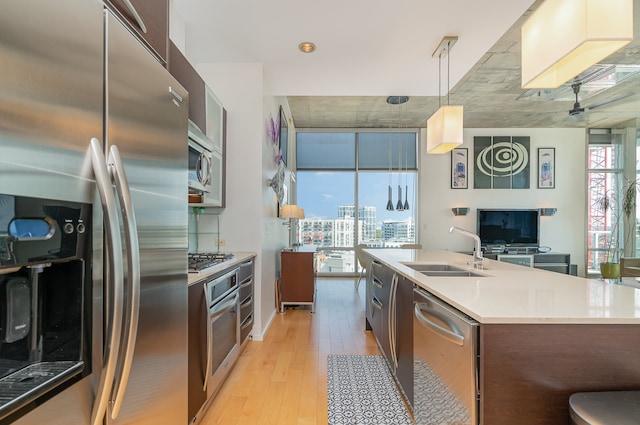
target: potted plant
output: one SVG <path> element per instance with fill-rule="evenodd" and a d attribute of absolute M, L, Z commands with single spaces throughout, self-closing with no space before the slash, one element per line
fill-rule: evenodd
<path fill-rule="evenodd" d="M 620 229 L 625 223 L 630 223 L 631 218 L 635 210 L 636 200 L 636 194 L 639 188 L 637 180 L 625 180 L 622 190 L 620 200 L 620 205 L 616 206 L 615 201 L 609 194 L 605 195 L 602 200 L 602 207 L 605 212 L 610 210 L 613 218 L 613 227 L 607 239 L 607 250 L 605 254 L 605 261 L 600 263 L 600 268 L 601 274 L 604 279 L 616 279 L 620 277 L 620 266 L 619 262 L 620 250 Z M 628 226 L 627 235 L 623 240 L 626 245 L 634 226 Z"/>

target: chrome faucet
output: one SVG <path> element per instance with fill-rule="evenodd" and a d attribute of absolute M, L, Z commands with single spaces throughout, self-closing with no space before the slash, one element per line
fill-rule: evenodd
<path fill-rule="evenodd" d="M 449 233 L 457 232 L 474 239 L 475 243 L 475 247 L 473 255 L 473 261 L 467 263 L 472 264 L 476 267 L 482 266 L 483 257 L 481 249 L 481 240 L 478 235 L 463 229 L 453 226 L 449 228 Z"/>

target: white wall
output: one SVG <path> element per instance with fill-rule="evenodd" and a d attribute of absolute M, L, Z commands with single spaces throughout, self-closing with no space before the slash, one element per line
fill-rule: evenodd
<path fill-rule="evenodd" d="M 273 159 L 273 146 L 266 138 L 266 124 L 269 118 L 277 116 L 281 99 L 271 96 L 269 87 L 264 79 L 262 65 L 257 63 L 195 64 L 197 70 L 227 110 L 227 132 L 226 159 L 227 163 L 226 184 L 226 207 L 220 214 L 220 237 L 227 241 L 223 251 L 249 251 L 257 253 L 255 268 L 255 317 L 253 338 L 260 341 L 276 313 L 274 289 L 279 251 L 288 243 L 287 229 L 276 216 L 276 203 L 274 191 L 267 185 L 267 179 L 272 177 L 276 170 L 276 165 Z M 200 220 L 208 218 L 202 215 Z"/>
<path fill-rule="evenodd" d="M 540 218 L 540 244 L 551 247 L 552 251 L 571 254 L 571 262 L 578 265 L 579 276 L 585 273 L 586 174 L 586 134 L 584 129 L 464 129 L 464 147 L 469 148 L 469 189 L 450 189 L 451 154 L 437 155 L 426 155 L 425 138 L 421 136 L 420 181 L 419 239 L 425 248 L 469 251 L 473 250 L 473 241 L 459 234 L 449 234 L 449 226 L 455 226 L 476 232 L 476 209 L 481 208 L 535 208 L 550 207 L 557 208 L 556 216 Z M 473 136 L 530 136 L 531 173 L 531 189 L 473 189 Z M 538 147 L 554 147 L 556 157 L 556 189 L 537 189 L 537 151 Z M 470 207 L 469 215 L 456 217 L 451 213 L 451 207 Z"/>

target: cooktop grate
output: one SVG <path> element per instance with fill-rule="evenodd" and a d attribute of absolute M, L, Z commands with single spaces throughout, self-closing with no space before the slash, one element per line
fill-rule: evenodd
<path fill-rule="evenodd" d="M 234 258 L 234 254 L 230 253 L 188 253 L 188 268 L 189 272 L 198 272 L 204 269 L 229 260 Z"/>

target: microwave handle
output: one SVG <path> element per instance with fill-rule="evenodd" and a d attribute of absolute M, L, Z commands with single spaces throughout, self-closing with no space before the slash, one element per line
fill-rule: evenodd
<path fill-rule="evenodd" d="M 128 329 L 123 329 L 123 338 L 125 342 L 122 368 L 118 377 L 118 383 L 113 405 L 111 416 L 114 420 L 118 417 L 123 400 L 133 360 L 134 349 L 136 341 L 139 318 L 140 290 L 140 261 L 137 226 L 129 187 L 124 167 L 117 146 L 110 147 L 110 162 L 111 170 L 122 209 L 123 222 L 128 265 L 127 274 L 127 299 L 129 303 L 127 314 Z"/>
<path fill-rule="evenodd" d="M 204 186 L 208 185 L 210 179 L 211 161 L 203 151 L 199 157 L 196 164 L 196 172 L 199 182 Z M 203 164 L 206 164 L 206 172 L 203 171 Z"/>
<path fill-rule="evenodd" d="M 92 410 L 91 424 L 96 425 L 102 424 L 107 409 L 109 396 L 113 386 L 116 367 L 119 351 L 123 309 L 123 273 L 124 268 L 122 254 L 122 245 L 118 220 L 116 203 L 111 180 L 102 146 L 98 139 L 92 138 L 90 142 L 91 160 L 97 187 L 103 209 L 105 229 L 105 244 L 109 260 L 106 266 L 108 271 L 105 283 L 105 294 L 113 293 L 112 317 L 106 317 L 108 339 L 105 346 L 103 364 Z"/>

